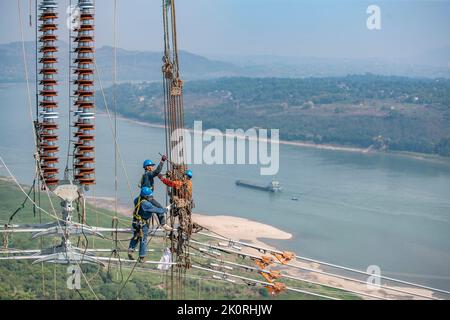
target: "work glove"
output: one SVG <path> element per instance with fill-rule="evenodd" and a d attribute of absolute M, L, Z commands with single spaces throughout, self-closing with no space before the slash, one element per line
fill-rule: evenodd
<path fill-rule="evenodd" d="M 164 162 L 168 159 L 166 155 L 163 155 L 161 159 L 162 162 Z"/>
<path fill-rule="evenodd" d="M 161 180 L 163 177 L 164 176 L 160 173 L 159 175 L 158 173 L 158 178 Z"/>

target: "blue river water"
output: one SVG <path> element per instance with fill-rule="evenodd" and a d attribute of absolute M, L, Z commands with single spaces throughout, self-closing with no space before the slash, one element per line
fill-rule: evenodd
<path fill-rule="evenodd" d="M 285 189 L 281 194 L 273 194 L 236 186 L 234 180 L 243 179 L 266 183 L 272 178 L 259 176 L 259 167 L 254 165 L 194 165 L 194 192 L 197 212 L 213 215 L 223 214 L 247 218 L 269 224 L 293 234 L 293 240 L 266 242 L 309 257 L 365 270 L 370 265 L 379 265 L 383 274 L 444 289 L 450 289 L 450 164 L 421 160 L 399 155 L 374 153 L 370 154 L 305 148 L 280 145 L 280 170 L 276 177 Z M 0 84 L 0 154 L 22 183 L 31 183 L 33 178 L 33 137 L 24 84 Z M 118 121 L 119 144 L 134 193 L 138 190 L 137 186 L 142 170 L 142 160 L 146 158 L 157 160 L 159 152 L 165 153 L 164 130 L 122 120 Z M 97 185 L 90 192 L 100 196 L 114 197 L 114 153 L 110 125 L 106 116 L 99 116 L 97 120 Z M 61 156 L 63 167 L 67 150 L 68 120 L 67 104 L 61 103 Z M 119 167 L 119 198 L 124 205 L 129 204 L 130 196 L 123 172 Z M 157 198 L 164 200 L 163 187 L 157 187 Z M 62 94 L 61 101 L 67 100 L 67 94 Z M 4 169 L 0 168 L 0 175 L 7 175 Z"/>

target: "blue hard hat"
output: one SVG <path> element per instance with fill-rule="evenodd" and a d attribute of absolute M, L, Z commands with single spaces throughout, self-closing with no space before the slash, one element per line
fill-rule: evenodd
<path fill-rule="evenodd" d="M 148 196 L 152 196 L 153 194 L 153 190 L 152 192 L 151 188 L 147 187 L 143 187 L 142 189 L 141 187 L 141 191 L 140 195 L 144 197 Z"/>
<path fill-rule="evenodd" d="M 154 161 L 149 160 L 145 160 L 143 164 L 143 168 L 147 167 L 148 166 L 153 166 L 156 165 L 152 162 Z"/>
<path fill-rule="evenodd" d="M 184 172 L 186 173 L 184 174 L 190 178 L 194 177 L 193 176 L 193 174 L 192 170 L 187 170 Z"/>

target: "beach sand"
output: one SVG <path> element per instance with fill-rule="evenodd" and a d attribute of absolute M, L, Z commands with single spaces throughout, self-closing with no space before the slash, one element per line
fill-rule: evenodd
<path fill-rule="evenodd" d="M 288 240 L 292 238 L 291 234 L 271 226 L 258 222 L 238 217 L 221 215 L 213 216 L 202 214 L 193 214 L 192 217 L 193 221 L 227 238 L 250 243 L 260 246 L 276 249 L 259 240 L 262 238 L 280 240 Z"/>

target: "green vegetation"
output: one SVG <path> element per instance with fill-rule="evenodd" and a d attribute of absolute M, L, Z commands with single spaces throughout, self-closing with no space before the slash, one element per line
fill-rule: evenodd
<path fill-rule="evenodd" d="M 368 75 L 323 78 L 288 79 L 278 78 L 224 78 L 212 80 L 192 81 L 185 83 L 185 98 L 186 126 L 192 126 L 194 120 L 203 120 L 203 129 L 216 128 L 223 130 L 227 128 L 240 128 L 247 129 L 252 127 L 279 128 L 281 139 L 295 141 L 306 141 L 321 144 L 332 144 L 386 150 L 415 152 L 450 156 L 450 79 L 416 79 L 399 77 Z M 164 123 L 162 88 L 161 83 L 142 83 L 118 85 L 118 110 L 122 115 L 134 119 L 156 123 Z M 111 89 L 107 89 L 108 104 L 111 105 Z M 104 107 L 103 100 L 98 97 L 97 106 Z"/>
<path fill-rule="evenodd" d="M 96 299 L 116 299 L 120 290 L 120 299 L 166 299 L 170 296 L 166 286 L 169 275 L 158 271 L 137 267 L 126 283 L 132 267 L 123 265 L 122 271 L 112 263 L 109 269 L 90 265 L 83 265 L 82 270 L 92 289 L 91 291 L 84 277 L 80 278 L 82 282 L 80 291 L 68 290 L 66 286 L 67 276 L 67 266 L 62 265 L 44 264 L 33 265 L 31 261 L 0 261 L 0 300 L 13 299 Z M 289 292 L 283 293 L 275 297 L 271 297 L 265 288 L 226 283 L 212 279 L 210 274 L 193 270 L 187 271 L 185 285 L 185 299 L 311 299 L 311 296 Z M 0 177 L 0 221 L 2 225 L 7 223 L 10 215 L 18 208 L 25 197 L 13 183 Z M 6 240 L 9 249 L 38 249 L 41 245 L 40 240 L 30 240 L 31 234 L 9 234 Z M 91 206 L 87 207 L 88 225 L 110 227 L 114 214 L 106 210 L 98 209 Z M 318 286 L 289 281 L 282 281 L 290 286 L 345 299 L 355 299 L 356 297 L 341 291 Z M 13 223 L 36 223 L 53 221 L 43 212 L 40 219 L 38 212 L 34 217 L 32 206 L 29 202 L 14 218 Z M 93 248 L 113 248 L 113 240 L 102 240 L 90 238 L 86 246 Z M 44 191 L 41 195 L 41 207 L 52 213 L 50 203 Z M 161 249 L 166 245 L 162 239 L 154 238 L 150 243 L 150 248 Z M 60 243 L 58 238 L 53 239 L 45 239 L 42 244 L 43 248 Z M 209 262 L 204 258 L 197 257 L 193 262 L 207 266 Z M 159 260 L 161 251 L 149 254 L 149 260 Z M 120 217 L 120 227 L 127 227 L 129 223 L 128 219 Z M 126 248 L 128 242 L 125 236 L 119 244 L 119 248 Z M 263 280 L 259 275 L 245 272 L 245 276 Z M 58 199 L 52 199 L 53 204 L 58 206 Z M 206 238 L 196 237 L 200 241 L 206 241 Z M 77 243 L 77 239 L 73 238 L 72 242 Z M 80 239 L 80 245 L 85 239 Z"/>

